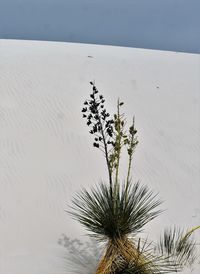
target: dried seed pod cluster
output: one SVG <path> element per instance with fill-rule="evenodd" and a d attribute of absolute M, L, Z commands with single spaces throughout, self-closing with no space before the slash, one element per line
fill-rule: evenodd
<path fill-rule="evenodd" d="M 93 146 L 99 148 L 101 147 L 101 143 L 104 147 L 106 143 L 108 145 L 112 144 L 111 140 L 110 140 L 113 136 L 113 128 L 114 120 L 109 118 L 111 116 L 110 115 L 107 111 L 104 105 L 105 101 L 103 95 L 100 95 L 99 92 L 93 82 L 89 82 L 92 86 L 92 92 L 90 95 L 90 99 L 84 102 L 84 106 L 82 110 L 83 116 L 87 121 L 87 125 L 91 128 L 89 132 L 94 135 L 94 141 Z"/>

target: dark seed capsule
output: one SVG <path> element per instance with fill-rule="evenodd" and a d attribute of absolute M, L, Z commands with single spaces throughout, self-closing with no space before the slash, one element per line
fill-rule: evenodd
<path fill-rule="evenodd" d="M 134 130 L 133 126 L 132 125 L 129 129 L 129 133 L 132 134 L 133 134 Z"/>
<path fill-rule="evenodd" d="M 93 145 L 95 147 L 99 148 L 99 144 L 94 142 Z"/>
<path fill-rule="evenodd" d="M 87 123 L 88 127 L 91 123 L 91 122 L 90 119 Z"/>
<path fill-rule="evenodd" d="M 98 91 L 95 86 L 93 86 L 93 90 L 96 95 L 98 92 Z"/>
<path fill-rule="evenodd" d="M 82 112 L 86 112 L 87 110 L 87 108 L 83 108 L 82 111 Z"/>
<path fill-rule="evenodd" d="M 88 116 L 84 114 L 83 113 L 83 118 L 86 118 Z"/>
<path fill-rule="evenodd" d="M 88 102 L 86 101 L 85 100 L 84 105 L 88 105 Z"/>

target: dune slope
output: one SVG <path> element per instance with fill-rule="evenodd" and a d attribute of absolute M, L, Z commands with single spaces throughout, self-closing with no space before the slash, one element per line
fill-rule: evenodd
<path fill-rule="evenodd" d="M 92 148 L 92 140 L 81 116 L 81 107 L 91 88 L 88 81 L 94 80 L 97 86 L 107 100 L 107 107 L 112 114 L 115 110 L 117 98 L 120 97 L 125 103 L 125 110 L 130 120 L 135 114 L 139 142 L 133 164 L 133 180 L 140 180 L 158 192 L 164 202 L 163 207 L 166 211 L 146 228 L 154 240 L 165 226 L 176 224 L 186 228 L 200 224 L 200 169 L 200 147 L 199 143 L 200 131 L 200 56 L 196 54 L 188 54 L 106 46 L 48 42 L 0 40 L 0 188 L 0 274 L 60 274 L 69 273 L 65 262 L 66 250 L 57 243 L 63 232 L 70 238 L 81 238 L 86 232 L 79 224 L 71 220 L 66 212 L 72 196 L 81 186 L 87 187 L 107 177 L 104 160 L 100 152 Z M 198 264 L 192 273 L 189 269 L 186 273 L 198 274 L 200 269 Z M 196 231 L 195 236 L 199 241 L 200 232 Z"/>

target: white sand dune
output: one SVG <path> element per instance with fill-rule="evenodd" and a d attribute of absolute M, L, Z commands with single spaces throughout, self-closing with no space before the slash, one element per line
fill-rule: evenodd
<path fill-rule="evenodd" d="M 125 103 L 125 110 L 130 120 L 133 114 L 135 115 L 139 141 L 134 160 L 133 173 L 133 180 L 140 180 L 158 192 L 164 202 L 162 208 L 167 210 L 158 218 L 146 227 L 150 237 L 156 239 L 165 226 L 176 224 L 185 228 L 192 227 L 200 224 L 200 110 L 200 56 L 196 54 L 188 54 L 116 47 L 65 43 L 26 41 L 0 40 L 0 274 L 60 274 L 69 273 L 65 265 L 66 250 L 57 243 L 63 232 L 70 238 L 82 238 L 86 232 L 77 222 L 73 221 L 64 210 L 68 209 L 73 194 L 83 186 L 87 187 L 107 178 L 104 159 L 100 152 L 92 148 L 92 139 L 81 116 L 82 103 L 88 96 L 91 89 L 88 81 L 95 80 L 97 86 L 107 100 L 107 107 L 111 113 L 115 111 L 116 101 L 119 96 Z M 200 264 L 192 272 L 188 269 L 185 273 L 200 274 Z M 195 236 L 200 243 L 200 232 L 196 231 Z"/>

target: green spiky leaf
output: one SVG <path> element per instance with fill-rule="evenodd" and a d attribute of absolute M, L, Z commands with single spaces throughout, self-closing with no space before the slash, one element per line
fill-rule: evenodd
<path fill-rule="evenodd" d="M 137 182 L 138 183 L 132 185 L 119 187 L 116 191 L 115 197 L 111 196 L 110 189 L 106 184 L 102 183 L 91 190 L 90 192 L 84 189 L 73 199 L 73 205 L 70 212 L 72 216 L 80 222 L 89 231 L 98 238 L 107 238 L 111 239 L 124 236 L 125 235 L 139 232 L 143 227 L 146 224 L 157 216 L 161 211 L 157 209 L 161 202 L 157 200 L 155 195 L 146 187 Z"/>

